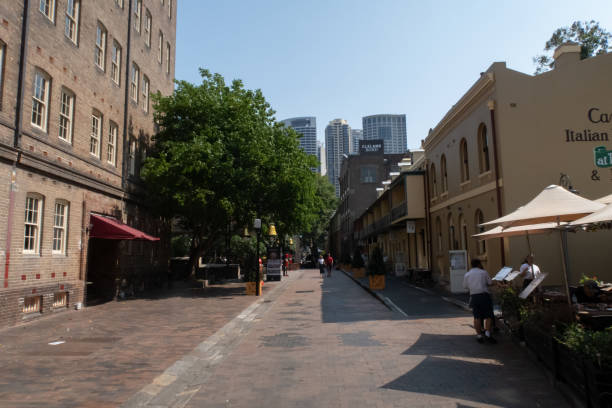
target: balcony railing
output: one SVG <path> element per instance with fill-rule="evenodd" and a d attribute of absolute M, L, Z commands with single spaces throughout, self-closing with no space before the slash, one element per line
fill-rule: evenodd
<path fill-rule="evenodd" d="M 391 220 L 394 221 L 407 215 L 407 206 L 405 201 L 399 205 L 393 208 L 391 212 Z"/>

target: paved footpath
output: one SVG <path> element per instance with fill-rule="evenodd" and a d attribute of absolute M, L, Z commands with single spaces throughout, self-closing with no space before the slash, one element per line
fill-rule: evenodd
<path fill-rule="evenodd" d="M 405 310 L 404 314 L 389 309 L 342 273 L 321 280 L 317 270 L 306 270 L 289 281 L 269 298 L 250 310 L 222 336 L 229 340 L 221 343 L 218 338 L 208 344 L 203 344 L 131 399 L 125 406 L 176 407 L 297 407 L 567 407 L 566 403 L 547 382 L 543 373 L 509 340 L 503 338 L 498 345 L 478 344 L 472 332 L 470 314 L 433 296 L 414 290 L 409 295 L 412 299 L 412 310 Z"/>
<path fill-rule="evenodd" d="M 256 300 L 254 296 L 244 296 L 244 283 L 227 283 L 203 289 L 184 287 L 179 281 L 174 289 L 162 291 L 148 298 L 106 303 L 79 311 L 67 310 L 54 316 L 16 327 L 0 330 L 0 407 L 15 408 L 20 407 L 103 408 L 119 406 L 144 386 L 152 381 L 168 367 L 215 333 Z M 279 283 L 273 282 L 264 284 L 264 294 L 269 293 Z M 47 344 L 56 341 L 65 342 L 57 345 Z"/>

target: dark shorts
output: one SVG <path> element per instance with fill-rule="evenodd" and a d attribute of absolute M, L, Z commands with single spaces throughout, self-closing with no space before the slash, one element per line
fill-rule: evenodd
<path fill-rule="evenodd" d="M 326 268 L 327 267 L 323 264 L 324 265 L 319 265 L 320 273 L 321 274 L 325 274 Z"/>
<path fill-rule="evenodd" d="M 470 306 L 472 307 L 474 319 L 494 318 L 493 310 L 493 306 L 491 296 L 487 293 L 479 293 L 481 294 L 470 295 Z"/>

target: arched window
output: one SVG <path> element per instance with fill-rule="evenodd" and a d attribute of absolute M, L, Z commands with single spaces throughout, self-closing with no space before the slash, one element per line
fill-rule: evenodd
<path fill-rule="evenodd" d="M 444 193 L 448 191 L 448 186 L 447 169 L 446 158 L 444 154 L 441 157 L 441 181 L 442 179 L 441 185 L 442 193 Z"/>
<path fill-rule="evenodd" d="M 487 138 L 487 129 L 485 125 L 481 123 L 478 130 L 478 137 L 479 159 L 480 173 L 484 173 L 490 171 L 490 167 L 489 150 Z"/>
<path fill-rule="evenodd" d="M 468 181 L 470 178 L 469 171 L 468 152 L 467 143 L 465 139 L 461 139 L 460 146 L 460 154 L 461 176 L 461 182 Z"/>
<path fill-rule="evenodd" d="M 432 189 L 432 197 L 436 197 L 438 193 L 437 192 L 437 182 L 435 165 L 432 162 L 430 169 L 430 177 Z"/>
<path fill-rule="evenodd" d="M 468 237 L 467 224 L 463 215 L 462 213 L 459 217 L 460 239 L 461 237 L 460 248 L 461 249 L 468 251 Z"/>
<path fill-rule="evenodd" d="M 452 216 L 452 213 L 449 213 L 447 221 L 448 221 L 448 232 L 449 230 L 448 239 L 448 246 L 449 250 L 454 250 L 456 249 L 455 228 Z"/>
<path fill-rule="evenodd" d="M 442 240 L 443 242 L 442 235 L 442 229 L 440 217 L 436 217 L 436 229 L 437 241 L 438 253 L 441 254 L 443 250 L 443 245 Z"/>
<path fill-rule="evenodd" d="M 484 223 L 484 217 L 483 212 L 479 209 L 477 209 L 475 213 L 475 220 L 474 218 L 475 226 L 475 233 L 481 233 L 485 231 L 485 228 L 480 224 Z M 484 240 L 478 240 L 477 252 L 480 256 L 481 255 L 486 253 L 486 241 Z"/>

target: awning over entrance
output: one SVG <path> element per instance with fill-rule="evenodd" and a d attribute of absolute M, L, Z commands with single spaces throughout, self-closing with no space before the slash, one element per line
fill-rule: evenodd
<path fill-rule="evenodd" d="M 90 223 L 92 226 L 90 232 L 90 238 L 108 239 L 117 240 L 138 240 L 159 241 L 159 238 L 151 236 L 141 231 L 124 224 L 113 218 L 100 215 L 90 214 Z"/>

